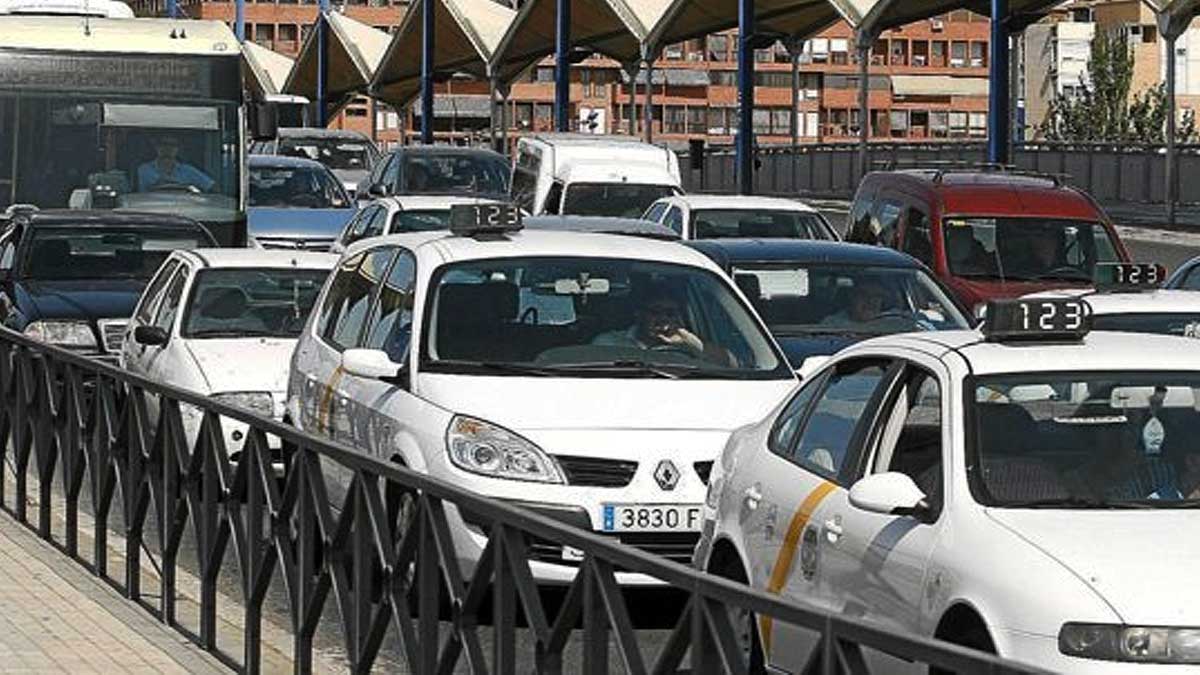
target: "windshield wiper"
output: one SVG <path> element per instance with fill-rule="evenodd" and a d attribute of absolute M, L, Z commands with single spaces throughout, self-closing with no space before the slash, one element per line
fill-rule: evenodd
<path fill-rule="evenodd" d="M 269 331 L 265 331 L 234 329 L 208 329 L 206 330 L 194 331 L 187 336 L 191 338 L 218 338 L 222 337 L 235 338 L 270 337 L 276 337 L 275 333 Z"/>
<path fill-rule="evenodd" d="M 1157 508 L 1156 500 L 1133 500 L 1123 499 L 1119 500 L 1097 499 L 1075 496 L 1069 497 L 1053 498 L 1008 502 L 1001 504 L 1001 508 L 1057 508 L 1080 509 L 1148 509 Z"/>
<path fill-rule="evenodd" d="M 665 366 L 638 360 L 615 360 L 605 361 L 561 364 L 555 364 L 554 369 L 559 371 L 610 372 L 622 374 L 638 374 L 666 379 L 675 379 L 692 374 L 700 369 L 690 366 Z"/>
<path fill-rule="evenodd" d="M 441 370 L 459 373 L 465 372 L 470 373 L 489 373 L 515 375 L 552 376 L 558 374 L 554 369 L 536 366 L 505 362 L 454 360 L 446 360 L 442 359 L 429 364 L 431 370 Z"/>
<path fill-rule="evenodd" d="M 878 331 L 870 331 L 836 327 L 820 328 L 816 327 L 808 328 L 790 328 L 769 326 L 770 332 L 778 336 L 795 337 L 799 336 L 842 337 L 869 337 L 883 335 Z"/>

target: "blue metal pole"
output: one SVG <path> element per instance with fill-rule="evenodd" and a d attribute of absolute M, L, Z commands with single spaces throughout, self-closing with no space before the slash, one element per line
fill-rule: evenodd
<path fill-rule="evenodd" d="M 245 0 L 236 0 L 235 5 L 235 34 L 239 43 L 245 42 Z M 177 0 L 171 0 L 172 3 Z"/>
<path fill-rule="evenodd" d="M 991 0 L 989 84 L 988 143 L 988 161 L 1001 164 L 1009 164 L 1010 115 L 1009 54 L 1007 23 L 1008 15 L 1008 0 Z"/>
<path fill-rule="evenodd" d="M 321 128 L 328 126 L 328 72 L 329 68 L 328 35 L 328 0 L 321 0 L 319 13 L 315 28 L 316 32 L 317 47 L 316 108 L 316 127 Z"/>
<path fill-rule="evenodd" d="M 423 0 L 422 32 L 421 81 L 421 144 L 430 145 L 434 143 L 434 50 L 435 46 L 436 0 Z"/>
<path fill-rule="evenodd" d="M 754 142 L 753 129 L 753 115 L 755 86 L 754 77 L 754 53 L 752 46 L 754 35 L 754 0 L 738 0 L 739 37 L 738 52 L 738 89 L 739 115 L 736 148 L 737 169 L 739 194 L 753 194 L 753 189 Z"/>
<path fill-rule="evenodd" d="M 555 100 L 554 104 L 555 126 L 556 131 L 569 131 L 570 72 L 571 22 L 571 0 L 556 0 Z"/>

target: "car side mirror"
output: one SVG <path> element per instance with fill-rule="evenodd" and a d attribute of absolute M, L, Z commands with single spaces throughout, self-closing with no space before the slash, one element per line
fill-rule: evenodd
<path fill-rule="evenodd" d="M 908 475 L 897 472 L 885 472 L 864 477 L 852 485 L 849 494 L 849 502 L 854 507 L 868 512 L 886 515 L 909 516 L 924 521 L 931 511 L 925 494 Z"/>
<path fill-rule="evenodd" d="M 145 346 L 158 346 L 165 345 L 168 341 L 169 337 L 167 331 L 160 327 L 149 325 L 140 325 L 135 327 L 133 334 L 134 341 Z"/>
<path fill-rule="evenodd" d="M 386 196 L 386 192 L 382 184 L 376 183 L 368 187 L 367 194 L 372 197 L 382 197 Z"/>
<path fill-rule="evenodd" d="M 348 349 L 342 353 L 342 370 L 351 375 L 364 378 L 380 380 L 407 389 L 408 371 L 407 363 L 395 363 L 383 350 L 367 349 Z"/>
<path fill-rule="evenodd" d="M 832 356 L 828 355 L 814 355 L 806 357 L 794 370 L 796 374 L 801 380 L 805 380 L 819 371 L 825 364 L 829 362 Z"/>

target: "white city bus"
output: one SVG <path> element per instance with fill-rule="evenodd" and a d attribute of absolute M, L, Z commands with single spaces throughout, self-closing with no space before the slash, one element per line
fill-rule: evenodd
<path fill-rule="evenodd" d="M 226 245 L 246 244 L 244 153 L 247 145 L 239 44 L 227 25 L 216 21 L 100 17 L 49 12 L 32 14 L 27 6 L 18 11 L 0 12 L 0 208 L 20 203 L 46 208 L 111 208 L 170 213 L 194 218 L 206 224 L 218 241 Z"/>

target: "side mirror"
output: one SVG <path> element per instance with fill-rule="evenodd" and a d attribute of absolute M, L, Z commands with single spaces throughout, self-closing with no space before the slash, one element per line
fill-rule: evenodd
<path fill-rule="evenodd" d="M 149 325 L 140 325 L 135 327 L 133 334 L 134 341 L 140 344 L 148 346 L 158 346 L 165 345 L 168 341 L 168 333 L 160 327 Z"/>
<path fill-rule="evenodd" d="M 382 184 L 376 183 L 371 185 L 370 185 L 366 192 L 366 194 L 372 197 L 382 197 L 386 196 L 386 192 Z"/>
<path fill-rule="evenodd" d="M 351 375 L 364 378 L 381 380 L 404 388 L 407 380 L 408 371 L 407 364 L 396 364 L 383 350 L 365 349 L 348 349 L 342 353 L 342 370 Z"/>
<path fill-rule="evenodd" d="M 802 380 L 809 378 L 820 370 L 832 357 L 829 355 L 814 355 L 805 358 L 803 362 L 795 369 L 797 376 Z"/>
<path fill-rule="evenodd" d="M 909 516 L 924 520 L 929 513 L 929 506 L 926 500 L 926 496 L 907 474 L 895 472 L 886 472 L 865 477 L 855 483 L 851 488 L 849 494 L 849 501 L 852 506 L 865 511 L 885 515 Z"/>

